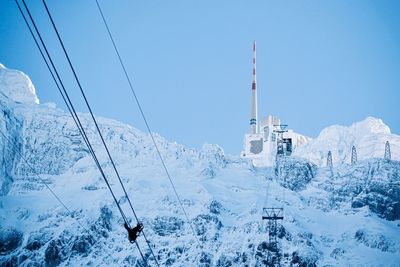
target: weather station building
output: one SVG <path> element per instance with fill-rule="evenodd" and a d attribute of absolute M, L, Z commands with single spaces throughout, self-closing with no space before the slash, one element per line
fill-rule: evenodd
<path fill-rule="evenodd" d="M 258 121 L 257 96 L 256 67 L 256 43 L 254 40 L 253 47 L 253 78 L 251 92 L 252 92 L 251 99 L 250 133 L 245 134 L 244 139 L 244 149 L 241 153 L 241 158 L 251 159 L 254 166 L 259 167 L 266 167 L 273 166 L 278 156 L 290 156 L 296 148 L 308 142 L 309 138 L 296 133 L 292 130 L 287 128 L 287 124 L 281 124 L 280 118 L 270 115 Z"/>

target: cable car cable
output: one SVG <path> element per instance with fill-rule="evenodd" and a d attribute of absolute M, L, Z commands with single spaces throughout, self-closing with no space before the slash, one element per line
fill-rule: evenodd
<path fill-rule="evenodd" d="M 93 156 L 97 167 L 98 167 L 105 181 L 120 212 L 125 222 L 126 221 L 126 217 L 119 204 L 114 193 L 113 192 L 109 183 L 96 156 L 92 147 L 79 119 L 70 99 L 66 91 L 61 79 L 55 66 L 44 42 L 29 10 L 24 0 L 22 0 L 25 8 L 39 38 L 49 60 L 51 64 L 63 90 L 65 94 L 66 98 L 62 98 L 69 101 L 65 103 L 68 105 L 68 103 L 71 105 L 72 113 L 71 115 L 76 118 L 79 125 L 78 127 L 83 135 L 85 140 L 87 140 L 87 144 L 92 156 Z M 35 40 L 36 36 L 32 35 Z M 21 10 L 22 14 L 25 18 L 25 16 Z M 14 1 L 18 4 L 17 0 Z M 42 58 L 45 60 L 46 62 L 46 58 Z M 40 51 L 40 47 L 38 46 L 38 47 Z M 29 28 L 29 24 L 28 25 Z"/>
<path fill-rule="evenodd" d="M 14 147 L 14 151 L 16 151 L 20 157 L 25 163 L 33 172 L 34 176 L 35 176 L 41 181 L 54 197 L 61 205 L 67 212 L 70 217 L 75 219 L 79 225 L 86 233 L 94 239 L 92 240 L 97 240 L 91 232 L 79 221 L 77 217 L 74 216 L 72 212 L 56 193 L 49 186 L 43 178 L 37 173 L 33 167 L 18 149 L 16 145 L 8 138 L 4 132 L 0 129 L 0 134 Z M 105 252 L 109 255 L 111 259 L 115 260 L 111 254 L 107 251 Z"/>
<path fill-rule="evenodd" d="M 37 33 L 53 68 L 60 83 L 62 88 L 66 95 L 65 98 L 61 90 L 60 92 L 68 108 L 71 113 L 71 115 L 74 119 L 74 121 L 77 125 L 78 129 L 85 141 L 93 158 L 103 177 L 109 189 L 125 223 L 129 224 L 128 223 L 127 219 L 115 196 L 107 179 L 97 158 L 86 134 L 74 108 L 71 102 L 60 77 L 56 68 L 50 56 L 42 38 L 30 13 L 29 9 L 26 4 L 24 0 L 22 1 L 34 27 L 36 32 Z M 51 74 L 56 84 L 58 84 L 40 47 L 35 36 L 32 31 L 29 24 L 26 19 L 17 0 L 16 1 L 17 5 L 32 36 L 45 62 L 48 67 Z M 143 259 L 146 264 L 146 261 L 143 255 L 137 242 L 135 241 L 137 247 Z M 72 106 L 69 108 L 68 102 Z"/>
<path fill-rule="evenodd" d="M 129 225 L 128 221 L 119 203 L 116 198 L 97 158 L 93 149 L 85 132 L 77 114 L 65 88 L 60 77 L 56 68 L 49 54 L 46 46 L 42 38 L 38 29 L 37 28 L 29 9 L 24 0 L 22 1 L 32 23 L 38 36 L 45 51 L 54 70 L 63 90 L 67 97 L 63 97 L 63 101 L 67 100 L 69 101 L 65 103 L 68 107 L 68 102 L 71 106 L 72 112 L 71 114 L 74 119 L 75 114 L 77 120 L 73 120 L 80 125 L 77 126 L 85 141 L 88 146 L 90 152 L 105 181 L 109 189 L 125 223 Z M 40 47 L 37 42 L 36 38 L 31 29 L 28 23 L 24 14 L 21 9 L 19 4 L 17 0 L 15 0 L 23 17 L 39 49 L 44 60 L 48 64 Z M 138 244 L 135 239 L 135 243 L 144 262 L 147 265 L 146 261 L 142 253 Z M 50 69 L 48 70 L 52 73 Z M 55 81 L 57 85 L 57 81 L 55 80 Z M 51 76 L 54 78 L 54 75 Z M 62 92 L 60 92 L 62 95 L 63 96 Z"/>
<path fill-rule="evenodd" d="M 149 134 L 155 147 L 157 153 L 161 161 L 164 170 L 176 196 L 180 206 L 192 231 L 195 238 L 200 248 L 203 248 L 198 238 L 191 222 L 180 198 L 173 181 L 169 172 L 167 168 L 164 160 L 158 147 L 156 143 L 152 132 L 141 105 L 128 74 L 119 52 L 104 15 L 100 6 L 97 0 L 96 3 L 109 36 L 111 40 L 115 51 L 126 78 L 128 82 L 130 88 L 140 112 Z"/>

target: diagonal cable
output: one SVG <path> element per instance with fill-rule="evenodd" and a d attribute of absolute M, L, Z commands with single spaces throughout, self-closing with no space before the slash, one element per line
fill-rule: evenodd
<path fill-rule="evenodd" d="M 64 100 L 67 99 L 66 106 L 70 105 L 72 112 L 72 117 L 75 117 L 78 124 L 77 126 L 84 139 L 93 158 L 97 166 L 100 171 L 102 176 L 106 183 L 119 210 L 125 222 L 127 221 L 126 217 L 116 198 L 115 194 L 114 194 L 102 168 L 89 141 L 89 140 L 82 125 L 71 101 L 64 86 L 52 59 L 42 38 L 39 32 L 28 8 L 24 0 L 22 1 L 32 23 L 39 38 L 41 43 L 52 66 L 59 82 L 65 94 L 65 98 L 63 97 Z M 36 38 L 33 33 L 28 23 L 24 14 L 20 8 L 20 10 L 22 15 L 34 39 L 36 44 L 38 44 Z M 43 58 L 48 66 L 47 61 L 45 57 Z M 16 0 L 17 5 L 20 7 L 18 1 Z M 39 50 L 41 51 L 40 46 L 38 46 Z M 55 81 L 57 85 L 57 81 L 55 80 Z M 41 52 L 42 55 L 43 57 L 43 53 Z M 50 68 L 49 69 L 51 72 Z"/>
<path fill-rule="evenodd" d="M 64 86 L 56 68 L 50 56 L 42 38 L 30 13 L 29 9 L 26 4 L 24 0 L 23 1 L 24 6 L 39 37 L 43 47 L 55 72 L 59 82 L 65 94 L 65 97 L 61 90 L 59 85 L 51 69 L 33 32 L 17 0 L 15 1 L 21 14 L 22 15 L 27 26 L 47 66 L 61 94 L 63 99 L 67 106 L 73 118 L 75 123 L 87 146 L 90 152 L 108 187 L 118 208 L 125 223 L 128 224 L 127 219 L 118 202 L 105 175 L 99 162 L 92 147 L 76 112 L 72 103 Z M 135 239 L 135 243 L 139 250 L 140 254 L 146 265 L 147 265 L 146 261 L 144 257 L 136 240 Z"/>
<path fill-rule="evenodd" d="M 93 240 L 97 240 L 93 235 L 80 221 L 76 216 L 74 216 L 72 212 L 68 207 L 55 192 L 51 189 L 43 178 L 37 174 L 37 173 L 33 167 L 18 149 L 16 145 L 8 138 L 4 132 L 0 129 L 0 133 L 14 148 L 14 149 L 25 163 L 33 172 L 34 176 L 36 176 L 42 184 L 46 185 L 45 186 L 50 192 L 54 197 L 67 212 L 70 217 L 75 219 L 79 225 L 87 234 L 93 238 Z M 113 256 L 106 250 L 105 250 L 108 255 L 113 260 Z"/>
<path fill-rule="evenodd" d="M 202 248 L 202 246 L 197 236 L 192 223 L 190 220 L 177 191 L 174 183 L 168 170 L 164 160 L 162 156 L 155 140 L 152 132 L 141 105 L 128 74 L 119 52 L 106 20 L 101 8 L 97 0 L 96 3 L 109 36 L 111 40 L 115 51 L 126 78 L 128 82 L 130 88 L 140 112 L 146 126 L 148 132 L 151 138 L 161 162 L 166 174 L 175 194 L 181 208 L 191 229 L 199 247 Z"/>

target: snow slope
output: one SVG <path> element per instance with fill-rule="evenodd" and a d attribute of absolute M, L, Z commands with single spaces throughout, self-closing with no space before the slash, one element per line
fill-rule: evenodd
<path fill-rule="evenodd" d="M 303 156 L 309 152 L 317 155 L 310 160 L 295 157 L 282 159 L 275 168 L 256 169 L 238 157 L 228 156 L 216 145 L 206 145 L 199 151 L 185 147 L 156 135 L 156 140 L 202 246 L 198 246 L 159 161 L 148 135 L 132 127 L 110 119 L 98 118 L 103 133 L 137 212 L 144 224 L 146 233 L 161 266 L 265 266 L 271 260 L 267 257 L 269 249 L 265 222 L 261 220 L 263 206 L 284 207 L 284 221 L 279 225 L 278 238 L 280 251 L 279 258 L 283 266 L 397 266 L 400 261 L 400 162 L 377 159 L 360 160 L 355 166 L 335 162 L 335 167 L 331 169 L 316 166 L 323 155 L 314 143 L 323 140 L 323 134 L 305 146 Z M 0 136 L 0 266 L 144 266 L 137 249 L 129 243 L 116 207 L 69 115 L 50 104 L 38 104 L 29 79 L 22 73 L 4 69 L 0 81 L 0 129 L 7 137 Z M 88 115 L 79 114 L 123 208 L 132 219 L 127 202 L 123 195 Z M 391 137 L 387 127 L 381 126 L 377 131 L 358 127 L 358 136 L 374 134 L 382 140 Z M 360 159 L 381 155 L 372 148 L 360 149 Z M 72 216 L 51 195 L 46 185 L 50 187 L 72 211 Z M 155 266 L 142 237 L 138 239 L 150 266 Z M 347 147 L 342 141 L 331 142 L 331 150 Z M 398 158 L 395 145 L 397 136 L 393 136 L 393 157 Z M 79 225 L 78 221 L 88 230 L 90 235 Z M 335 136 L 332 131 L 328 135 Z"/>

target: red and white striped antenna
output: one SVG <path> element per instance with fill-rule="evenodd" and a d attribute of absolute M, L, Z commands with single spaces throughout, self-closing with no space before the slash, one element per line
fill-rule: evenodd
<path fill-rule="evenodd" d="M 251 133 L 254 134 L 258 133 L 258 129 L 257 100 L 257 94 L 256 75 L 256 41 L 254 41 L 253 46 L 253 73 L 252 90 L 252 94 L 251 113 L 250 123 L 251 129 Z"/>
<path fill-rule="evenodd" d="M 252 90 L 256 90 L 256 41 L 254 41 L 253 44 L 253 75 Z"/>

